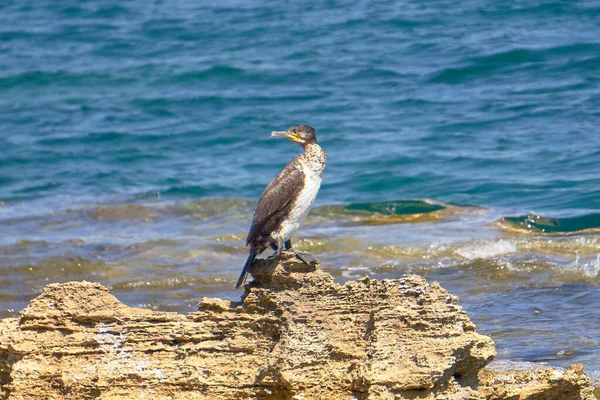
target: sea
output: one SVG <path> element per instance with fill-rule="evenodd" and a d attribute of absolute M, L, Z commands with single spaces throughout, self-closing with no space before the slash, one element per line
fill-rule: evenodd
<path fill-rule="evenodd" d="M 129 306 L 180 312 L 194 311 L 202 297 L 241 298 L 234 285 L 248 252 L 244 244 L 257 200 L 270 180 L 302 149 L 295 143 L 270 137 L 270 132 L 298 124 L 312 125 L 329 158 L 322 186 L 311 215 L 293 240 L 296 249 L 312 253 L 339 283 L 367 275 L 375 279 L 395 279 L 407 273 L 419 274 L 456 294 L 481 333 L 493 337 L 500 361 L 523 365 L 564 367 L 581 362 L 597 386 L 600 380 L 600 2 L 589 0 L 344 1 L 128 0 L 3 0 L 0 4 L 0 318 L 16 316 L 48 283 L 81 280 L 101 282 Z"/>

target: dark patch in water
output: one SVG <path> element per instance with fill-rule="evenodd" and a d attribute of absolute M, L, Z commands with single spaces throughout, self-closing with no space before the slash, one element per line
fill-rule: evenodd
<path fill-rule="evenodd" d="M 432 212 L 444 209 L 444 206 L 416 200 L 412 201 L 388 201 L 369 203 L 356 203 L 350 204 L 344 207 L 344 211 L 363 211 L 388 215 L 398 215 L 419 214 Z"/>
<path fill-rule="evenodd" d="M 581 216 L 566 218 L 557 218 L 545 217 L 533 214 L 525 216 L 505 217 L 500 221 L 505 221 L 520 229 L 533 232 L 552 233 L 571 233 L 595 229 L 600 229 L 600 214 L 590 214 Z"/>

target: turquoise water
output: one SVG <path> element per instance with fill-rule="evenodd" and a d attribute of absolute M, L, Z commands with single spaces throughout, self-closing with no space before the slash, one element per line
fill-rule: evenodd
<path fill-rule="evenodd" d="M 244 241 L 256 199 L 273 176 L 301 149 L 296 145 L 268 137 L 270 132 L 303 122 L 314 127 L 330 158 L 316 207 L 297 240 L 299 248 L 313 252 L 340 282 L 367 274 L 390 279 L 407 272 L 420 273 L 458 294 L 481 332 L 493 335 L 502 359 L 539 362 L 562 366 L 579 361 L 600 380 L 600 315 L 593 308 L 600 299 L 600 173 L 600 5 L 593 1 L 355 2 L 274 3 L 222 1 L 37 1 L 33 3 L 8 0 L 0 4 L 0 307 L 0 317 L 14 315 L 49 282 L 87 279 L 110 285 L 117 296 L 131 305 L 178 311 L 191 310 L 202 296 L 239 297 L 233 286 L 246 255 Z"/>

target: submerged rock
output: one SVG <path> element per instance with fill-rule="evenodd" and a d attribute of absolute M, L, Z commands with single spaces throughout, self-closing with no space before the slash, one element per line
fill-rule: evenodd
<path fill-rule="evenodd" d="M 483 369 L 495 354 L 492 339 L 475 333 L 475 327 L 453 296 L 434 282 L 429 284 L 420 276 L 408 275 L 400 279 L 379 281 L 366 278 L 340 285 L 315 265 L 300 264 L 293 254 L 286 253 L 279 259 L 258 261 L 252 270 L 255 281 L 247 286 L 241 302 L 205 298 L 200 302 L 198 311 L 186 315 L 132 308 L 120 303 L 105 287 L 95 283 L 77 282 L 49 285 L 18 317 L 0 321 L 0 398 L 109 398 L 132 399 L 145 398 L 216 399 L 240 398 L 289 399 L 467 399 L 593 399 L 590 383 L 580 366 L 562 372 L 551 369 L 528 372 L 496 372 Z"/>

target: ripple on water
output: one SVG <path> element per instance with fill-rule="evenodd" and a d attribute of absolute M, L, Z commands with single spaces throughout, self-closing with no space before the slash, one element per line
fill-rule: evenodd
<path fill-rule="evenodd" d="M 232 279 L 214 278 L 204 278 L 196 276 L 180 276 L 172 278 L 157 279 L 151 280 L 136 280 L 116 283 L 112 285 L 112 288 L 119 290 L 136 290 L 159 291 L 172 288 L 184 288 L 194 286 L 219 286 L 232 285 L 235 281 Z"/>
<path fill-rule="evenodd" d="M 519 233 L 548 234 L 558 234 L 562 235 L 569 234 L 578 234 L 585 233 L 600 232 L 600 214 L 593 213 L 585 215 L 573 217 L 554 218 L 531 214 L 525 216 L 505 217 L 496 222 L 499 227 L 503 229 Z"/>
<path fill-rule="evenodd" d="M 311 219 L 315 221 L 332 220 L 341 223 L 345 223 L 369 225 L 380 225 L 406 223 L 423 223 L 444 220 L 461 214 L 465 214 L 473 211 L 473 207 L 453 205 L 427 200 L 399 200 L 395 201 L 386 201 L 366 203 L 353 203 L 345 205 L 325 206 L 315 208 L 311 213 Z"/>

